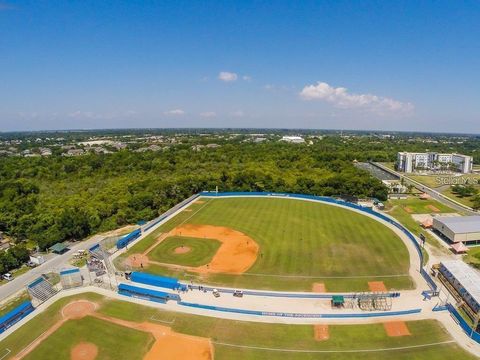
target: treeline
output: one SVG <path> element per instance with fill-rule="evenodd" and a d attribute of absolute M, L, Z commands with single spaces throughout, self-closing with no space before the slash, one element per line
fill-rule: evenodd
<path fill-rule="evenodd" d="M 0 252 L 0 274 L 4 274 L 13 269 L 16 269 L 29 260 L 29 253 L 24 244 L 18 244 L 5 251 Z"/>
<path fill-rule="evenodd" d="M 387 198 L 387 190 L 381 182 L 353 165 L 353 159 L 366 160 L 379 150 L 365 151 L 360 149 L 353 151 L 337 147 L 334 143 L 324 142 L 312 146 L 277 143 L 253 144 L 224 144 L 220 148 L 195 151 L 189 146 L 178 145 L 161 152 L 135 153 L 127 150 L 107 155 L 91 154 L 79 157 L 21 158 L 16 157 L 4 159 L 0 163 L 0 230 L 20 242 L 25 239 L 34 240 L 42 250 L 67 239 L 81 239 L 91 234 L 116 228 L 123 225 L 153 218 L 194 193 L 204 190 L 214 190 L 217 185 L 220 191 L 262 191 L 291 192 L 322 195 L 355 195 L 361 197 L 375 197 L 382 200 Z M 379 160 L 383 156 L 373 156 Z"/>

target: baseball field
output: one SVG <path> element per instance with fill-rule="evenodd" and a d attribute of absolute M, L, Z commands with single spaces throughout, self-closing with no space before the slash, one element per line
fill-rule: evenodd
<path fill-rule="evenodd" d="M 200 198 L 188 208 L 157 229 L 115 261 L 119 268 L 139 269 L 158 274 L 174 276 L 193 281 L 198 280 L 219 286 L 225 286 L 264 289 L 310 291 L 319 284 L 328 291 L 369 291 L 369 282 L 383 282 L 387 289 L 407 289 L 412 287 L 412 281 L 409 275 L 409 255 L 405 244 L 392 230 L 374 219 L 347 209 L 322 203 L 280 198 Z"/>
<path fill-rule="evenodd" d="M 229 359 L 292 359 L 296 360 L 317 359 L 407 359 L 475 359 L 453 341 L 440 323 L 433 320 L 418 320 L 404 323 L 404 333 L 390 333 L 390 323 L 355 325 L 292 325 L 245 322 L 168 312 L 125 301 L 108 299 L 97 294 L 89 293 L 61 299 L 8 337 L 0 343 L 0 356 L 8 354 L 4 359 L 33 359 L 38 360 L 57 359 L 61 360 L 128 359 L 181 359 L 188 360 Z M 317 329 L 323 330 L 320 338 Z"/>

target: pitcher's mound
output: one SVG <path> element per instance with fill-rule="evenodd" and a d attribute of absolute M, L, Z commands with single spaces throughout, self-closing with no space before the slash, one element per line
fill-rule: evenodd
<path fill-rule="evenodd" d="M 182 247 L 178 247 L 174 249 L 174 253 L 177 254 L 183 254 L 187 253 L 191 251 L 191 248 L 187 246 L 180 246 Z"/>
<path fill-rule="evenodd" d="M 94 312 L 96 307 L 95 303 L 85 300 L 80 300 L 69 303 L 62 310 L 62 314 L 64 318 L 71 319 L 79 319 L 84 317 Z"/>
<path fill-rule="evenodd" d="M 71 350 L 71 357 L 70 355 L 71 360 L 95 360 L 98 354 L 98 349 L 96 345 L 92 343 L 86 342 L 81 342 L 73 347 Z"/>

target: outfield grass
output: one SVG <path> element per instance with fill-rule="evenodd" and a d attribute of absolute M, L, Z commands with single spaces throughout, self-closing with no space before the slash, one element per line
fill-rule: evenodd
<path fill-rule="evenodd" d="M 148 321 L 171 327 L 175 332 L 210 338 L 214 344 L 215 360 L 298 359 L 335 359 L 339 360 L 356 359 L 436 359 L 469 360 L 475 358 L 454 343 L 449 343 L 430 347 L 368 353 L 357 352 L 349 353 L 333 352 L 335 353 L 281 352 L 238 348 L 218 344 L 223 343 L 239 346 L 260 347 L 309 351 L 350 351 L 370 349 L 383 349 L 414 346 L 440 342 L 451 341 L 450 337 L 441 324 L 434 320 L 409 321 L 407 325 L 412 335 L 403 337 L 387 337 L 382 324 L 348 325 L 329 325 L 330 339 L 326 341 L 315 341 L 313 326 L 303 325 L 270 324 L 228 320 L 164 311 L 128 302 L 108 299 L 96 294 L 84 294 L 60 300 L 0 343 L 0 350 L 7 348 L 12 349 L 12 357 L 29 344 L 40 334 L 55 323 L 60 317 L 60 309 L 72 300 L 85 299 L 95 301 L 100 304 L 98 312 L 116 318 L 138 322 Z M 69 354 L 70 348 L 80 341 L 94 342 L 99 348 L 99 359 L 141 359 L 152 343 L 151 337 L 147 334 L 89 317 L 79 320 L 69 321 L 37 348 L 27 359 L 70 359 Z"/>
<path fill-rule="evenodd" d="M 382 224 L 364 215 L 335 206 L 300 200 L 269 198 L 223 198 L 208 200 L 189 212 L 183 212 L 165 224 L 153 235 L 131 248 L 126 256 L 146 250 L 152 243 L 159 233 L 170 230 L 183 223 L 212 225 L 229 227 L 242 232 L 254 239 L 260 246 L 260 256 L 247 274 L 237 276 L 221 274 L 207 276 L 207 282 L 218 285 L 285 290 L 310 290 L 314 282 L 324 282 L 329 291 L 362 291 L 368 289 L 368 281 L 383 280 L 388 287 L 398 289 L 411 288 L 412 282 L 408 275 L 409 263 L 409 254 L 401 239 L 390 229 Z M 186 274 L 182 271 L 176 271 L 155 265 L 149 265 L 146 271 L 166 275 L 195 277 L 195 274 Z M 374 276 L 387 276 L 378 279 Z"/>
<path fill-rule="evenodd" d="M 222 243 L 220 241 L 212 239 L 196 238 L 180 236 L 172 236 L 163 241 L 148 254 L 149 259 L 160 262 L 165 263 L 196 267 L 209 263 Z M 175 253 L 175 249 L 182 246 L 190 248 L 190 251 L 186 253 L 180 254 Z"/>
<path fill-rule="evenodd" d="M 153 335 L 148 333 L 128 328 L 95 318 L 87 317 L 77 320 L 69 320 L 23 359 L 28 360 L 70 359 L 70 354 L 71 348 L 81 342 L 87 342 L 95 344 L 98 348 L 98 352 L 97 359 L 113 360 L 118 359 L 141 360 L 145 354 L 154 342 Z"/>

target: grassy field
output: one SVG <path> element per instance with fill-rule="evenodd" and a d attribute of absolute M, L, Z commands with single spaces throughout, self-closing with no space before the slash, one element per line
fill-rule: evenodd
<path fill-rule="evenodd" d="M 108 299 L 96 294 L 84 294 L 60 300 L 0 343 L 0 350 L 7 348 L 12 349 L 11 358 L 59 319 L 61 308 L 71 300 L 83 298 L 95 301 L 100 304 L 98 312 L 116 318 L 138 322 L 148 321 L 169 326 L 175 331 L 179 333 L 210 338 L 213 343 L 216 360 L 293 359 L 297 360 L 316 359 L 338 360 L 355 359 L 378 359 L 382 360 L 419 359 L 471 360 L 475 358 L 455 344 L 441 324 L 433 320 L 410 321 L 406 323 L 412 336 L 396 337 L 387 337 L 382 324 L 354 325 L 329 325 L 330 340 L 315 342 L 313 326 L 303 325 L 269 324 L 226 320 L 208 317 L 169 312 L 122 301 Z M 27 359 L 43 360 L 52 359 L 65 360 L 70 359 L 69 350 L 79 341 L 87 341 L 95 343 L 100 349 L 98 359 L 141 359 L 153 342 L 149 335 L 89 317 L 79 320 L 69 321 L 35 350 Z M 398 350 L 387 350 L 393 348 L 416 346 L 442 342 L 449 342 L 439 345 Z M 289 350 L 300 350 L 304 352 L 290 352 L 254 349 L 245 347 L 256 347 Z M 385 349 L 377 352 L 361 352 L 368 349 Z M 325 353 L 316 353 L 312 351 L 333 351 Z"/>
<path fill-rule="evenodd" d="M 29 354 L 23 359 L 27 360 L 70 359 L 70 349 L 81 342 L 88 342 L 97 345 L 98 349 L 97 359 L 122 359 L 141 360 L 153 343 L 154 339 L 152 335 L 147 333 L 114 324 L 92 317 L 86 317 L 81 319 L 68 321 L 63 325 Z M 55 354 L 53 358 L 51 354 Z"/>
<path fill-rule="evenodd" d="M 202 204 L 194 204 L 191 212 L 183 212 L 162 226 L 153 234 L 131 248 L 126 256 L 144 251 L 154 242 L 156 237 L 162 232 L 168 231 L 183 223 L 194 224 L 204 224 L 229 227 L 242 232 L 254 239 L 260 246 L 261 255 L 247 273 L 240 276 L 222 274 L 210 276 L 201 280 L 217 285 L 285 290 L 310 290 L 314 282 L 324 282 L 328 291 L 362 291 L 368 289 L 368 281 L 383 280 L 388 287 L 398 289 L 411 288 L 412 282 L 408 275 L 409 257 L 406 247 L 393 231 L 380 223 L 366 216 L 339 207 L 318 203 L 298 200 L 271 198 L 224 198 L 222 199 L 207 200 Z M 147 271 L 159 274 L 191 278 L 195 275 L 169 269 L 155 265 L 149 265 Z M 117 259 L 118 266 L 122 259 Z"/>
<path fill-rule="evenodd" d="M 212 239 L 195 238 L 180 236 L 172 236 L 163 241 L 151 251 L 148 255 L 150 259 L 158 262 L 196 267 L 209 263 L 213 256 L 221 245 L 220 241 Z M 189 252 L 181 254 L 175 253 L 175 249 L 183 246 L 190 248 Z"/>
<path fill-rule="evenodd" d="M 400 206 L 406 210 L 410 210 L 412 214 L 421 214 L 444 213 L 452 213 L 456 212 L 456 211 L 445 205 L 435 200 L 422 200 L 416 197 L 411 196 L 406 199 L 396 200 L 389 200 L 389 203 L 393 206 Z M 438 209 L 440 211 L 433 211 Z"/>
<path fill-rule="evenodd" d="M 470 247 L 467 255 L 464 256 L 464 260 L 473 266 L 480 269 L 480 246 L 476 246 L 474 247 Z"/>

